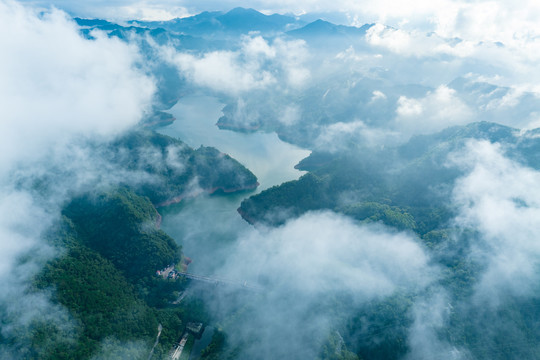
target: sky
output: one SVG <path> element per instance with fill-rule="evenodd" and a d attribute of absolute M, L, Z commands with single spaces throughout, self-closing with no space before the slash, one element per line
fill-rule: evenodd
<path fill-rule="evenodd" d="M 23 2 L 42 7 L 55 6 L 77 16 L 124 19 L 168 20 L 172 18 L 188 16 L 205 11 L 226 11 L 239 6 L 258 10 L 265 13 L 277 13 L 301 15 L 307 13 L 320 13 L 322 17 L 340 18 L 335 14 L 342 14 L 343 22 L 353 25 L 376 22 L 402 28 L 413 28 L 436 32 L 441 35 L 450 37 L 455 36 L 501 41 L 513 39 L 519 41 L 525 38 L 540 35 L 535 22 L 540 14 L 540 2 L 533 0 L 525 0 L 517 2 L 509 0 L 422 0 L 412 1 L 390 0 L 370 1 L 338 0 L 330 2 L 323 0 L 300 0 L 292 2 L 287 0 L 263 0 L 235 1 L 151 0 L 139 1 L 117 0 L 107 1 L 103 0 L 87 1 L 63 0 L 46 1 L 40 0 L 24 0 Z"/>
<path fill-rule="evenodd" d="M 87 18 L 104 18 L 116 21 L 122 21 L 130 19 L 163 20 L 194 15 L 203 11 L 226 11 L 239 6 L 253 8 L 267 14 L 276 13 L 301 15 L 313 14 L 309 20 L 319 17 L 338 23 L 359 26 L 368 23 L 377 23 L 381 25 L 371 29 L 367 39 L 371 45 L 410 58 L 449 56 L 455 59 L 475 59 L 486 72 L 495 67 L 499 68 L 498 75 L 504 76 L 503 71 L 512 72 L 512 79 L 503 83 L 497 79 L 488 79 L 491 83 L 520 87 L 520 90 L 539 92 L 534 70 L 540 58 L 540 29 L 537 25 L 540 17 L 540 2 L 533 0 L 514 1 L 504 0 L 427 0 L 409 1 L 391 0 L 369 1 L 335 0 L 331 2 L 322 0 L 276 1 L 262 0 L 236 1 L 150 0 L 138 1 L 116 0 L 75 1 L 71 0 L 22 0 L 21 3 L 45 10 L 55 6 L 71 15 Z M 450 46 L 440 39 L 463 39 L 458 45 Z M 443 88 L 434 97 L 446 96 Z M 450 72 L 456 61 L 447 63 Z M 384 28 L 384 24 L 393 28 Z M 429 74 L 432 78 L 438 74 Z"/>
<path fill-rule="evenodd" d="M 540 29 L 537 25 L 540 18 L 540 2 L 533 0 L 514 1 L 504 0 L 430 0 L 405 1 L 397 0 L 364 1 L 343 0 L 327 1 L 319 0 L 279 1 L 261 0 L 238 1 L 148 0 L 137 1 L 117 0 L 107 1 L 103 0 L 85 1 L 63 0 L 21 0 L 21 3 L 47 11 L 53 6 L 71 15 L 86 18 L 103 18 L 120 22 L 131 19 L 154 20 L 169 20 L 173 18 L 190 16 L 205 11 L 227 11 L 236 7 L 253 8 L 266 14 L 277 13 L 295 15 L 309 14 L 305 21 L 311 21 L 319 17 L 335 23 L 358 26 L 368 23 L 379 23 L 377 27 L 372 28 L 366 39 L 374 48 L 385 49 L 392 53 L 412 59 L 448 56 L 454 59 L 446 64 L 449 74 L 462 59 L 473 59 L 478 66 L 471 73 L 482 73 L 493 77 L 484 80 L 498 85 L 515 87 L 518 92 L 528 91 L 540 93 L 535 69 L 540 58 Z M 438 69 L 423 78 L 434 78 L 446 74 Z M 449 46 L 445 39 L 462 39 L 458 45 Z M 442 88 L 433 97 L 447 96 Z M 452 79 L 430 86 L 437 87 Z M 489 71 L 493 68 L 497 68 L 495 75 Z"/>

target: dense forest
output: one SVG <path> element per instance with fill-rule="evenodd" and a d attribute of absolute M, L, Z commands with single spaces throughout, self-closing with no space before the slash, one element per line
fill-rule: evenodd
<path fill-rule="evenodd" d="M 142 182 L 128 179 L 112 187 L 101 187 L 74 194 L 64 206 L 61 219 L 45 234 L 49 245 L 59 251 L 59 256 L 46 264 L 34 281 L 33 290 L 36 294 L 50 292 L 54 301 L 68 310 L 65 326 L 43 320 L 34 320 L 31 333 L 17 335 L 28 340 L 32 346 L 16 350 L 21 358 L 36 359 L 87 359 L 91 358 L 124 359 L 128 348 L 131 359 L 146 359 L 158 333 L 158 325 L 162 330 L 153 354 L 154 358 L 166 358 L 190 321 L 207 322 L 207 316 L 202 303 L 195 299 L 186 299 L 180 304 L 172 304 L 187 285 L 187 280 L 158 278 L 156 271 L 181 262 L 183 256 L 180 245 L 159 227 L 161 218 L 154 205 L 175 197 L 195 196 L 199 193 L 189 194 L 197 186 L 208 192 L 222 191 L 235 192 L 257 186 L 256 178 L 252 173 L 233 159 L 212 148 L 203 147 L 193 150 L 178 140 L 150 131 L 134 131 L 100 148 L 95 144 L 88 145 L 101 153 L 108 166 L 119 172 L 142 178 Z M 45 192 L 49 181 L 46 173 L 43 179 L 34 183 L 37 190 Z M 3 343 L 21 343 L 20 339 L 1 338 Z"/>
<path fill-rule="evenodd" d="M 414 233 L 442 273 L 438 281 L 425 288 L 399 290 L 391 296 L 351 305 L 349 292 L 321 295 L 312 311 L 332 311 L 333 321 L 327 336 L 314 342 L 321 360 L 385 359 L 403 357 L 410 352 L 410 329 L 414 322 L 411 315 L 418 300 L 438 295 L 443 287 L 451 307 L 448 326 L 440 329 L 439 337 L 468 351 L 471 357 L 479 359 L 504 359 L 510 356 L 536 357 L 536 348 L 519 346 L 525 337 L 530 344 L 540 340 L 531 311 L 538 308 L 538 299 L 511 296 L 495 312 L 474 307 L 474 289 L 485 265 L 468 256 L 478 237 L 473 229 L 462 228 L 453 222 L 457 211 L 452 205 L 450 188 L 464 170 L 443 163 L 448 153 L 463 147 L 472 139 L 503 144 L 507 156 L 528 166 L 538 166 L 535 149 L 539 146 L 535 136 L 518 136 L 514 129 L 487 123 L 478 123 L 463 127 L 455 127 L 433 135 L 414 137 L 406 144 L 377 151 L 367 149 L 361 159 L 350 153 L 314 153 L 297 166 L 309 172 L 299 179 L 276 186 L 244 200 L 238 210 L 245 219 L 254 224 L 278 228 L 308 212 L 329 210 L 353 219 L 360 224 L 382 224 L 396 232 Z M 63 251 L 63 255 L 47 264 L 34 283 L 34 291 L 52 291 L 55 301 L 69 309 L 71 329 L 37 321 L 30 337 L 33 347 L 19 350 L 27 358 L 63 359 L 125 356 L 126 346 L 132 349 L 133 358 L 143 358 L 156 337 L 158 324 L 164 328 L 154 354 L 155 358 L 164 358 L 190 321 L 211 322 L 217 326 L 209 345 L 201 354 L 202 359 L 240 358 L 256 344 L 257 338 L 231 339 L 239 322 L 244 322 L 257 311 L 257 304 L 269 301 L 266 294 L 233 294 L 210 288 L 199 290 L 220 297 L 239 297 L 224 314 L 210 318 L 202 302 L 195 297 L 178 305 L 171 304 L 188 283 L 155 277 L 155 271 L 182 259 L 181 247 L 158 227 L 159 215 L 153 205 L 168 196 L 185 191 L 185 184 L 197 174 L 206 189 L 222 186 L 222 189 L 245 188 L 244 176 L 254 182 L 254 176 L 240 166 L 231 175 L 229 165 L 218 171 L 221 161 L 238 164 L 213 149 L 204 148 L 194 151 L 173 139 L 143 131 L 118 140 L 109 159 L 130 171 L 145 171 L 162 179 L 156 182 L 125 184 L 107 191 L 91 191 L 74 196 L 64 207 L 62 220 L 48 234 L 49 243 Z M 174 145 L 190 166 L 177 176 L 165 157 Z M 146 158 L 149 150 L 163 160 L 150 166 Z M 481 319 L 470 315 L 482 311 Z M 490 334 L 481 331 L 488 325 Z"/>
<path fill-rule="evenodd" d="M 64 219 L 49 236 L 52 242 L 63 250 L 64 255 L 48 264 L 35 281 L 36 292 L 54 289 L 54 299 L 68 309 L 75 325 L 76 338 L 71 338 L 52 325 L 37 324 L 32 335 L 33 348 L 27 350 L 26 358 L 53 359 L 82 359 L 92 357 L 105 340 L 110 339 L 108 358 L 114 358 L 115 344 L 119 347 L 125 342 L 142 342 L 144 349 L 154 342 L 159 324 L 164 328 L 159 343 L 155 350 L 156 358 L 165 357 L 190 320 L 203 320 L 205 316 L 200 305 L 196 303 L 185 303 L 180 306 L 170 305 L 187 284 L 181 281 L 162 279 L 155 276 L 155 271 L 169 264 L 178 262 L 182 255 L 180 247 L 167 235 L 156 227 L 156 211 L 147 198 L 141 197 L 128 190 L 122 188 L 102 194 L 75 199 L 66 207 Z M 132 358 L 146 358 L 148 354 L 133 350 Z M 117 356 L 125 356 L 124 352 Z"/>
<path fill-rule="evenodd" d="M 179 360 L 390 360 L 507 360 L 540 359 L 540 127 L 540 90 L 537 77 L 540 8 L 533 2 L 447 0 L 404 5 L 395 0 L 360 5 L 353 2 L 246 2 L 243 6 L 264 7 L 226 9 L 231 3 L 185 1 L 91 2 L 56 0 L 0 0 L 0 47 L 6 55 L 0 59 L 0 358 L 57 360 L 168 359 L 184 348 Z"/>
<path fill-rule="evenodd" d="M 357 155 L 358 148 L 333 153 L 323 152 L 314 152 L 297 165 L 297 169 L 310 171 L 298 180 L 285 183 L 271 188 L 244 200 L 238 210 L 247 221 L 254 223 L 264 223 L 275 226 L 282 224 L 289 218 L 314 210 L 328 209 L 348 215 L 360 221 L 379 221 L 401 230 L 407 229 L 412 230 L 422 236 L 433 230 L 446 226 L 453 215 L 449 200 L 454 181 L 464 174 L 463 170 L 448 164 L 448 155 L 465 147 L 466 143 L 472 139 L 503 144 L 509 157 L 534 168 L 540 167 L 540 163 L 537 150 L 540 144 L 533 132 L 517 137 L 518 130 L 492 123 L 481 122 L 447 129 L 439 133 L 414 137 L 405 144 L 380 150 L 367 148 L 361 149 L 362 156 Z"/>
<path fill-rule="evenodd" d="M 125 185 L 130 185 L 140 194 L 146 196 L 156 205 L 166 203 L 171 200 L 197 195 L 200 191 L 213 192 L 217 191 L 228 192 L 234 192 L 253 189 L 258 186 L 257 179 L 249 170 L 226 154 L 220 152 L 214 148 L 202 146 L 195 150 L 191 148 L 179 140 L 147 130 L 148 131 L 135 131 L 127 134 L 117 140 L 110 143 L 104 153 L 104 157 L 119 170 L 124 170 L 142 178 L 138 183 L 130 183 L 131 178 L 125 180 Z M 141 174 L 148 174 L 145 179 Z"/>
<path fill-rule="evenodd" d="M 297 166 L 301 169 L 310 171 L 298 180 L 276 186 L 244 200 L 237 211 L 248 221 L 256 225 L 281 226 L 291 218 L 313 211 L 331 210 L 345 215 L 360 223 L 381 223 L 395 230 L 414 233 L 442 272 L 441 279 L 424 290 L 399 292 L 389 298 L 371 301 L 354 309 L 354 315 L 337 322 L 338 335 L 360 359 L 391 359 L 405 357 L 410 351 L 410 327 L 414 324 L 411 315 L 413 305 L 418 299 L 435 296 L 443 289 L 448 302 L 449 325 L 438 330 L 437 335 L 460 350 L 461 356 L 473 359 L 537 358 L 539 354 L 535 345 L 540 339 L 535 319 L 540 303 L 539 297 L 523 298 L 518 295 L 508 295 L 503 306 L 491 309 L 475 303 L 475 289 L 487 264 L 471 256 L 483 241 L 478 233 L 455 222 L 458 211 L 453 200 L 455 181 L 466 172 L 447 160 L 450 153 L 466 148 L 466 143 L 472 140 L 499 144 L 507 156 L 524 165 L 539 169 L 538 150 L 540 142 L 533 131 L 523 134 L 512 128 L 490 123 L 474 123 L 469 125 L 451 128 L 435 134 L 414 137 L 408 142 L 397 147 L 375 151 L 366 149 L 362 157 L 347 152 L 331 153 L 314 153 Z M 351 313 L 346 296 L 336 298 L 331 310 L 338 314 Z M 324 359 L 347 359 L 352 357 L 327 351 L 336 340 L 335 336 L 323 347 Z"/>

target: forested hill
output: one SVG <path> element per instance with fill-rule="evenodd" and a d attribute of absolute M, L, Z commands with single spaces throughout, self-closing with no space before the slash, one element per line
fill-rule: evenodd
<path fill-rule="evenodd" d="M 522 134 L 516 129 L 492 123 L 482 122 L 450 128 L 436 134 L 417 136 L 401 146 L 379 150 L 365 149 L 360 157 L 355 151 L 343 151 L 335 153 L 315 153 L 298 164 L 297 168 L 310 171 L 298 180 L 285 183 L 266 190 L 243 201 L 238 211 L 249 222 L 277 225 L 311 210 L 330 209 L 351 216 L 360 221 L 381 221 L 398 229 L 409 229 L 423 235 L 442 226 L 451 218 L 452 210 L 448 202 L 453 181 L 464 172 L 455 166 L 449 166 L 448 155 L 465 148 L 466 141 L 473 139 L 499 143 L 504 147 L 507 156 L 529 166 L 540 168 L 540 140 L 536 135 L 537 129 Z"/>
<path fill-rule="evenodd" d="M 36 323 L 33 333 L 23 335 L 29 337 L 33 346 L 24 350 L 23 358 L 56 359 L 89 359 L 99 351 L 105 351 L 105 358 L 116 359 L 115 348 L 126 342 L 139 342 L 142 346 L 133 349 L 132 358 L 142 358 L 155 338 L 159 323 L 163 326 L 163 334 L 156 350 L 158 357 L 165 356 L 183 328 L 189 316 L 197 316 L 197 311 L 188 316 L 185 307 L 168 307 L 169 303 L 183 286 L 180 282 L 168 282 L 154 277 L 155 271 L 167 264 L 177 262 L 181 256 L 181 249 L 169 236 L 156 227 L 156 211 L 147 198 L 141 197 L 126 189 L 121 188 L 107 193 L 87 195 L 75 199 L 65 208 L 63 220 L 48 234 L 51 245 L 61 250 L 63 255 L 48 263 L 35 280 L 35 291 L 52 291 L 54 301 L 66 308 L 69 313 L 66 326 L 62 327 L 57 324 Z"/>
<path fill-rule="evenodd" d="M 140 195 L 147 196 L 155 206 L 170 202 L 179 201 L 185 197 L 195 196 L 203 192 L 234 192 L 255 189 L 258 185 L 257 179 L 254 174 L 234 159 L 214 148 L 201 146 L 197 149 L 192 149 L 180 140 L 151 131 L 134 131 L 112 142 L 103 149 L 97 144 L 94 151 L 100 153 L 105 161 L 112 167 L 114 172 L 125 175 L 125 179 L 120 179 L 120 184 L 131 188 Z"/>
<path fill-rule="evenodd" d="M 129 348 L 130 359 L 146 359 L 157 335 L 159 324 L 163 325 L 160 340 L 154 351 L 154 359 L 165 358 L 189 321 L 205 321 L 201 303 L 195 300 L 184 300 L 181 305 L 170 305 L 187 285 L 181 280 L 163 279 L 155 275 L 157 270 L 180 262 L 183 255 L 177 242 L 159 228 L 160 217 L 154 205 L 176 197 L 177 201 L 187 196 L 195 196 L 204 191 L 240 191 L 257 187 L 257 180 L 253 174 L 235 160 L 213 148 L 204 147 L 194 150 L 178 140 L 149 131 L 134 131 L 108 144 L 88 144 L 87 149 L 100 157 L 100 165 L 110 170 L 108 178 L 101 179 L 99 186 L 92 187 L 73 195 L 64 206 L 61 219 L 48 233 L 47 238 L 50 245 L 58 251 L 59 257 L 49 262 L 35 279 L 33 292 L 52 293 L 53 302 L 67 309 L 65 327 L 36 319 L 31 333 L 18 334 L 33 346 L 17 349 L 21 358 L 50 359 L 88 359 L 96 356 L 109 359 L 124 359 Z M 39 191 L 46 192 L 51 183 L 47 173 L 35 185 Z M 2 342 L 16 342 L 0 335 Z"/>
<path fill-rule="evenodd" d="M 310 171 L 299 179 L 274 187 L 243 201 L 238 211 L 249 222 L 278 226 L 309 211 L 329 209 L 353 218 L 359 223 L 384 222 L 387 231 L 403 231 L 416 234 L 415 238 L 441 271 L 440 277 L 427 292 L 443 290 L 448 302 L 449 323 L 443 328 L 437 329 L 439 338 L 459 349 L 467 349 L 464 358 L 481 359 L 538 358 L 538 348 L 522 344 L 537 344 L 540 339 L 535 315 L 540 307 L 538 296 L 522 297 L 518 294 L 508 294 L 498 307 L 486 310 L 484 305 L 478 305 L 476 296 L 486 265 L 484 256 L 478 257 L 487 241 L 476 227 L 458 222 L 460 209 L 454 200 L 456 180 L 467 175 L 471 165 L 458 159 L 470 159 L 486 149 L 495 149 L 519 166 L 539 169 L 540 138 L 537 130 L 522 132 L 505 126 L 482 122 L 447 129 L 436 134 L 413 137 L 409 142 L 397 147 L 362 153 L 315 153 L 297 166 Z M 416 294 L 397 294 L 388 298 L 374 301 L 359 308 L 356 315 L 347 321 L 346 329 L 342 333 L 346 343 L 362 359 L 392 359 L 405 358 L 409 350 L 411 318 L 410 313 Z M 513 206 L 526 207 L 524 199 L 517 197 Z M 491 161 L 506 161 L 499 157 L 490 157 Z M 359 243 L 367 242 L 366 239 L 358 238 Z M 493 162 L 486 166 L 498 167 Z M 480 189 L 483 184 L 475 183 Z"/>

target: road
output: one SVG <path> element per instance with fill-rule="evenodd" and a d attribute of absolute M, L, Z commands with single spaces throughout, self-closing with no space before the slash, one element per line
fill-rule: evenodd
<path fill-rule="evenodd" d="M 163 328 L 161 324 L 159 324 L 158 327 L 158 332 L 155 343 L 154 344 L 148 357 L 148 360 L 150 360 L 152 357 L 156 346 L 158 345 L 160 336 Z"/>
<path fill-rule="evenodd" d="M 189 334 L 187 333 L 185 333 L 178 344 L 174 351 L 170 356 L 170 359 L 175 360 L 179 359 L 186 344 L 188 339 Z"/>

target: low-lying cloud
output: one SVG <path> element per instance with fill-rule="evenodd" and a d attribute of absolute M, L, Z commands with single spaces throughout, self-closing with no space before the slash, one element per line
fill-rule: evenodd
<path fill-rule="evenodd" d="M 477 285 L 477 300 L 496 306 L 504 302 L 506 297 L 529 297 L 536 294 L 539 275 L 538 271 L 540 264 L 540 243 L 536 240 L 540 229 L 538 222 L 540 214 L 540 193 L 537 189 L 540 178 L 540 172 L 522 165 L 506 157 L 501 146 L 485 142 L 470 142 L 459 157 L 453 159 L 460 165 L 470 169 L 470 173 L 458 181 L 454 190 L 454 198 L 460 209 L 460 215 L 457 219 L 458 225 L 477 231 L 480 235 L 477 244 L 473 247 L 472 258 L 485 266 L 485 270 Z"/>
<path fill-rule="evenodd" d="M 302 65 L 307 57 L 307 53 L 304 42 L 300 40 L 286 41 L 278 38 L 270 42 L 259 36 L 245 36 L 242 41 L 238 50 L 224 50 L 207 52 L 199 56 L 177 51 L 175 49 L 166 47 L 161 49 L 162 56 L 168 61 L 177 66 L 182 75 L 188 79 L 194 84 L 224 94 L 240 95 L 250 91 L 271 88 L 275 91 L 281 88 L 290 86 L 296 88 L 303 85 L 310 78 L 310 72 Z"/>
<path fill-rule="evenodd" d="M 378 23 L 367 29 L 365 36 L 358 33 L 329 39 L 336 45 L 335 49 L 322 48 L 312 39 L 318 35 L 307 32 L 304 39 L 285 34 L 249 34 L 218 49 L 203 47 L 196 52 L 182 49 L 181 45 L 155 46 L 162 59 L 177 68 L 181 77 L 187 79 L 193 91 L 202 91 L 219 96 L 229 105 L 224 110 L 227 126 L 250 131 L 260 130 L 274 131 L 290 142 L 312 149 L 334 151 L 354 139 L 361 142 L 368 136 L 367 143 L 381 140 L 379 135 L 389 131 L 397 133 L 401 142 L 415 134 L 436 132 L 450 126 L 466 124 L 475 121 L 496 121 L 505 125 L 531 129 L 539 123 L 537 108 L 540 104 L 540 95 L 534 70 L 536 53 L 527 54 L 531 39 L 526 40 L 518 46 L 494 41 L 481 41 L 445 36 L 420 29 L 394 28 Z M 383 137 L 382 142 L 395 141 L 393 133 L 390 140 Z M 325 36 L 335 36 L 331 29 Z M 327 149 L 321 148 L 321 144 L 328 145 Z"/>
<path fill-rule="evenodd" d="M 439 87 L 432 92 L 428 92 L 425 97 L 418 99 L 400 96 L 397 102 L 396 117 L 396 127 L 405 133 L 431 133 L 442 130 L 450 126 L 461 125 L 467 124 L 473 120 L 473 111 L 456 96 L 456 91 L 443 85 Z"/>
<path fill-rule="evenodd" d="M 56 10 L 42 14 L 8 0 L 0 2 L 0 18 L 2 29 L 0 45 L 6 55 L 0 59 L 0 108 L 3 116 L 0 125 L 0 169 L 7 171 L 10 165 L 22 160 L 32 160 L 43 155 L 44 150 L 68 141 L 73 135 L 114 135 L 136 124 L 149 105 L 155 89 L 153 81 L 137 69 L 138 53 L 136 48 L 96 32 L 94 41 L 85 40 L 79 33 L 75 23 L 63 12 Z"/>
<path fill-rule="evenodd" d="M 82 37 L 73 21 L 63 12 L 55 10 L 42 13 L 10 0 L 1 0 L 0 5 L 0 46 L 4 55 L 0 59 L 0 177 L 0 300 L 2 321 L 11 325 L 2 327 L 2 337 L 13 340 L 11 349 L 2 344 L 0 350 L 4 356 L 18 358 L 28 349 L 23 343 L 28 340 L 20 334 L 30 334 L 27 328 L 32 326 L 35 318 L 51 322 L 55 319 L 69 327 L 69 317 L 63 309 L 51 304 L 46 293 L 33 295 L 28 292 L 31 279 L 41 268 L 45 261 L 59 254 L 47 245 L 43 237 L 50 226 L 59 219 L 61 206 L 71 192 L 109 180 L 113 181 L 99 159 L 93 161 L 95 156 L 85 142 L 92 139 L 109 139 L 136 125 L 150 104 L 155 88 L 153 80 L 140 71 L 138 49 L 96 32 L 92 41 Z M 39 186 L 35 185 L 39 179 L 47 180 Z"/>
<path fill-rule="evenodd" d="M 331 212 L 316 212 L 306 214 L 278 228 L 253 230 L 240 238 L 223 267 L 216 273 L 228 278 L 263 284 L 264 290 L 255 297 L 232 296 L 214 301 L 210 299 L 209 304 L 217 312 L 240 308 L 239 324 L 226 329 L 234 346 L 243 342 L 241 358 L 273 359 L 278 358 L 315 358 L 321 344 L 331 333 L 333 328 L 341 325 L 338 320 L 345 314 L 351 315 L 355 307 L 374 299 L 380 299 L 398 292 L 411 293 L 425 289 L 437 277 L 438 269 L 431 265 L 429 258 L 413 235 L 398 233 L 379 225 L 358 225 L 350 219 Z"/>

